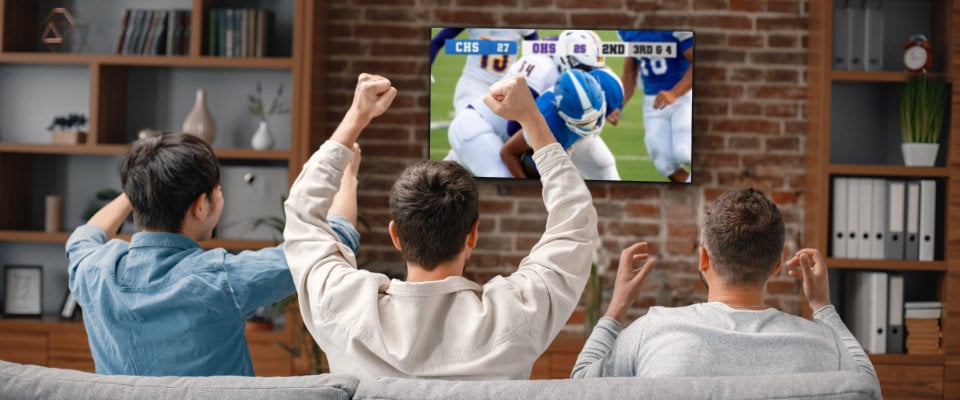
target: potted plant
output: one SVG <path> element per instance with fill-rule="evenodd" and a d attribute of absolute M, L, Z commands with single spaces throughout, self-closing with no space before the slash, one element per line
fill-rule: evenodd
<path fill-rule="evenodd" d="M 51 124 L 47 130 L 52 132 L 52 142 L 55 144 L 76 144 L 85 143 L 86 137 L 86 133 L 83 129 L 87 123 L 87 119 L 85 115 L 81 113 L 70 113 L 66 115 L 55 116 Z"/>
<path fill-rule="evenodd" d="M 902 140 L 902 146 L 905 165 L 910 166 L 934 166 L 939 145 L 938 142 L 947 101 L 947 87 L 943 76 L 932 77 L 925 74 L 914 74 L 909 76 L 903 87 L 900 98 L 900 116 Z"/>
<path fill-rule="evenodd" d="M 248 111 L 252 116 L 260 118 L 259 125 L 251 140 L 251 147 L 257 150 L 267 150 L 273 148 L 275 141 L 267 122 L 268 117 L 272 115 L 287 113 L 291 110 L 283 103 L 283 84 L 279 85 L 275 95 L 267 108 L 263 100 L 263 91 L 261 82 L 257 81 L 256 90 L 255 94 L 248 95 Z"/>

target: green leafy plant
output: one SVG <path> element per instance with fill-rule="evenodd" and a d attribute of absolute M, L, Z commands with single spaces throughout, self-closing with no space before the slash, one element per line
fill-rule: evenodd
<path fill-rule="evenodd" d="M 261 82 L 257 81 L 255 94 L 248 95 L 248 112 L 252 115 L 257 117 L 265 121 L 269 115 L 282 114 L 290 112 L 290 108 L 283 102 L 283 96 L 284 84 L 279 85 L 275 94 L 270 104 L 269 108 L 266 107 L 263 98 L 263 90 Z"/>
<path fill-rule="evenodd" d="M 938 143 L 943 119 L 947 103 L 947 87 L 943 76 L 932 77 L 925 74 L 916 74 L 910 76 L 903 86 L 900 98 L 900 114 L 902 141 L 907 143 L 911 142 L 920 143 Z"/>
<path fill-rule="evenodd" d="M 87 119 L 85 115 L 81 113 L 70 113 L 66 115 L 55 116 L 51 124 L 47 129 L 48 131 L 63 130 L 61 131 L 72 130 L 79 130 L 86 125 Z"/>

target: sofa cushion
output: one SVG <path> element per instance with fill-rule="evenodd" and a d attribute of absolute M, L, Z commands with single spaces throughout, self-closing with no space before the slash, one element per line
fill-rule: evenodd
<path fill-rule="evenodd" d="M 394 378 L 362 379 L 354 399 L 458 399 L 462 400 L 483 399 L 562 399 L 566 398 L 603 399 L 709 399 L 881 399 L 880 390 L 873 376 L 857 372 L 830 372 L 787 375 L 684 378 L 597 378 L 570 380 L 490 381 L 449 381 Z"/>
<path fill-rule="evenodd" d="M 317 399 L 346 400 L 352 397 L 358 385 L 358 378 L 348 375 L 336 374 L 290 377 L 248 377 L 226 376 L 204 377 L 149 377 L 100 375 L 79 371 L 10 363 L 0 360 L 0 399 L 42 399 L 46 400 L 67 399 L 73 400 L 94 399 L 162 399 L 177 400 L 200 399 Z"/>

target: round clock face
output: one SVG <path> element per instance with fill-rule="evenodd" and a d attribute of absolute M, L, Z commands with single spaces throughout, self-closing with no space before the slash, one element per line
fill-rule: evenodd
<path fill-rule="evenodd" d="M 911 46 L 904 50 L 903 59 L 904 64 L 908 70 L 914 71 L 918 71 L 922 69 L 926 63 L 927 59 L 927 51 L 923 48 L 919 46 Z"/>

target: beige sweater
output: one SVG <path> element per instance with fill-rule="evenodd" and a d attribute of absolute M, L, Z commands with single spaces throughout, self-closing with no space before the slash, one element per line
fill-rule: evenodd
<path fill-rule="evenodd" d="M 540 240 L 511 276 L 497 276 L 483 286 L 459 276 L 439 281 L 417 283 L 389 280 L 386 276 L 357 269 L 354 254 L 338 242 L 324 218 L 339 187 L 340 177 L 352 154 L 348 148 L 329 140 L 311 157 L 291 189 L 286 206 L 285 254 L 299 295 L 300 310 L 309 331 L 327 355 L 332 372 L 368 377 L 390 376 L 459 379 L 527 379 L 534 362 L 549 345 L 572 313 L 584 288 L 598 239 L 597 216 L 589 191 L 559 144 L 548 145 L 533 155 L 542 175 L 544 201 L 548 214 L 546 229 Z"/>

